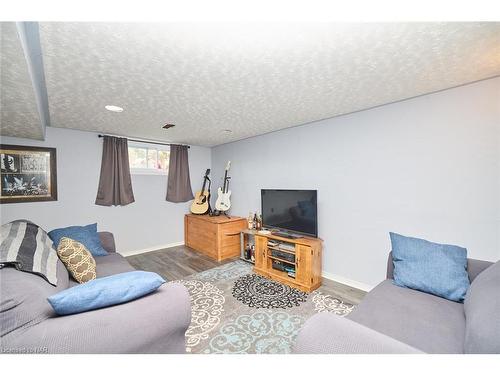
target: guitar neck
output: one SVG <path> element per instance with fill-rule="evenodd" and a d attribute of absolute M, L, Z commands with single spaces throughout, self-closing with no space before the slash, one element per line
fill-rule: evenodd
<path fill-rule="evenodd" d="M 228 161 L 227 165 L 225 169 L 224 181 L 223 186 L 223 193 L 227 193 L 228 191 L 228 179 L 229 181 L 228 172 L 230 168 L 231 162 L 232 161 Z"/>
<path fill-rule="evenodd" d="M 207 176 L 205 176 L 204 179 L 203 184 L 201 190 L 202 194 L 205 190 L 205 188 L 207 180 Z"/>
<path fill-rule="evenodd" d="M 226 169 L 225 173 L 223 187 L 223 193 L 226 193 L 227 191 L 227 176 L 228 172 Z"/>
<path fill-rule="evenodd" d="M 210 172 L 210 169 L 207 169 L 205 174 L 203 182 L 201 191 L 202 193 L 202 195 L 205 190 L 206 183 L 208 180 L 209 179 L 208 176 Z"/>

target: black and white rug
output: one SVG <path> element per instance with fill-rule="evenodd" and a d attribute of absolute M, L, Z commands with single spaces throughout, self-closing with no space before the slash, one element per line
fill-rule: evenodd
<path fill-rule="evenodd" d="M 300 303 L 307 301 L 308 294 L 284 284 L 271 280 L 259 275 L 253 274 L 248 274 L 237 279 L 234 283 L 232 290 L 233 297 L 244 304 L 250 307 L 261 308 L 290 308 L 296 306 L 300 306 Z"/>
<path fill-rule="evenodd" d="M 308 318 L 318 312 L 328 311 L 344 317 L 356 307 L 330 294 L 323 293 L 321 288 L 308 294 L 252 273 L 252 265 L 242 261 L 235 261 L 213 269 L 193 275 L 186 280 L 174 281 L 184 284 L 188 289 L 191 297 L 192 311 L 192 322 L 186 334 L 186 351 L 192 353 L 275 353 L 279 354 L 290 353 L 299 330 Z"/>

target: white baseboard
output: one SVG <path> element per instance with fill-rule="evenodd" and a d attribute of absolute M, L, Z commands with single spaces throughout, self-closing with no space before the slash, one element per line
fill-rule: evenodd
<path fill-rule="evenodd" d="M 322 271 L 322 277 L 342 284 L 350 286 L 354 288 L 362 290 L 367 292 L 374 288 L 374 286 L 373 286 L 356 281 L 337 275 Z"/>
<path fill-rule="evenodd" d="M 184 245 L 184 241 L 180 241 L 182 242 L 178 242 L 161 245 L 156 246 L 148 248 L 139 249 L 126 251 L 121 251 L 118 253 L 126 257 L 128 256 L 141 254 L 144 253 L 150 252 L 173 247 L 180 246 Z"/>

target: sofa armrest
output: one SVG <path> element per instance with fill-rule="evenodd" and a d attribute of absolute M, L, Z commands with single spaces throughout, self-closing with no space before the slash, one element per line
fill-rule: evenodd
<path fill-rule="evenodd" d="M 390 251 L 388 255 L 387 266 L 386 275 L 386 279 L 393 279 L 394 267 L 392 255 L 392 251 Z"/>
<path fill-rule="evenodd" d="M 475 278 L 482 272 L 489 267 L 494 264 L 494 262 L 472 259 L 469 258 L 467 268 L 470 282 L 474 281 Z"/>
<path fill-rule="evenodd" d="M 2 347 L 11 351 L 20 348 L 44 350 L 49 353 L 185 353 L 185 333 L 191 321 L 191 312 L 189 292 L 182 284 L 168 283 L 161 286 L 156 292 L 130 302 L 105 308 L 72 315 L 51 317 L 35 325 L 18 332 L 14 332 L 2 338 Z"/>
<path fill-rule="evenodd" d="M 114 236 L 111 232 L 98 232 L 102 247 L 109 253 L 115 253 L 116 251 Z"/>
<path fill-rule="evenodd" d="M 324 312 L 315 315 L 308 319 L 298 335 L 293 351 L 300 354 L 408 354 L 423 353 L 418 350 L 410 346 L 355 322 L 328 312 Z"/>

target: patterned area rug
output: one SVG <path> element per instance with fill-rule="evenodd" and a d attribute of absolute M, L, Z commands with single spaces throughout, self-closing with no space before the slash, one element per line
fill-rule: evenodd
<path fill-rule="evenodd" d="M 318 312 L 329 311 L 341 316 L 349 314 L 355 307 L 331 295 L 322 293 L 321 288 L 309 294 L 252 273 L 252 266 L 246 262 L 238 260 L 210 270 L 193 275 L 185 280 L 176 281 L 186 286 L 190 292 L 192 307 L 192 322 L 186 334 L 186 351 L 193 353 L 272 353 L 279 354 L 290 353 L 299 330 L 308 318 Z"/>
<path fill-rule="evenodd" d="M 284 284 L 279 283 L 256 274 L 248 274 L 237 279 L 233 285 L 232 294 L 237 300 L 250 307 L 261 308 L 284 308 L 296 306 L 300 306 L 300 303 L 307 301 L 307 293 L 301 291 Z"/>

